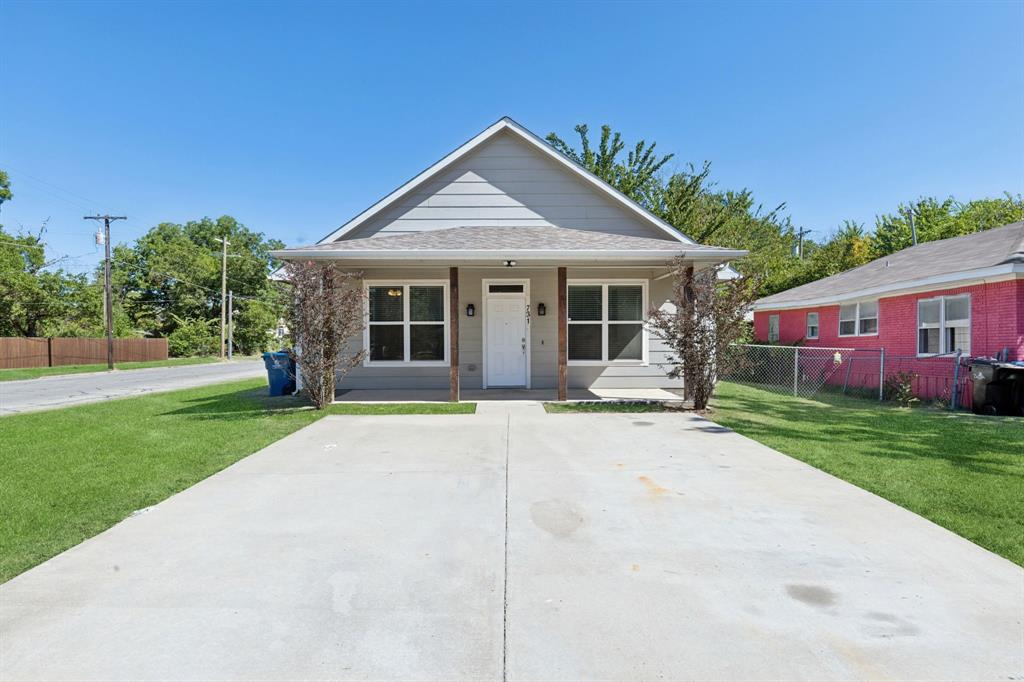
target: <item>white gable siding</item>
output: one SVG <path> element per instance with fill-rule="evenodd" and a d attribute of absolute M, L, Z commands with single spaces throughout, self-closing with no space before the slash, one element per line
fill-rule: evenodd
<path fill-rule="evenodd" d="M 667 234 L 644 221 L 514 135 L 503 131 L 478 148 L 348 234 L 343 239 L 415 232 L 465 226 L 552 226 L 645 237 L 669 239 Z"/>

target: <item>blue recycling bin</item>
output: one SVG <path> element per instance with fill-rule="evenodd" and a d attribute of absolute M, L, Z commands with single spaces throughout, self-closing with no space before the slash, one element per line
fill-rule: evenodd
<path fill-rule="evenodd" d="M 265 352 L 263 357 L 268 374 L 269 396 L 280 396 L 289 395 L 295 391 L 295 364 L 288 352 L 280 351 L 278 352 Z"/>

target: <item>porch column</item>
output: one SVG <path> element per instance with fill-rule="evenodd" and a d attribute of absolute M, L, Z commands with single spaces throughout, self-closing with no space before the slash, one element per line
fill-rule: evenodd
<path fill-rule="evenodd" d="M 457 267 L 450 267 L 449 271 L 450 285 L 450 309 L 449 313 L 450 323 L 449 355 L 450 359 L 450 392 L 449 401 L 458 402 L 460 398 L 459 373 L 459 276 Z"/>
<path fill-rule="evenodd" d="M 567 396 L 567 267 L 557 267 L 557 281 L 558 293 L 557 297 L 558 315 L 558 361 L 557 369 L 558 375 L 558 392 L 557 397 L 558 401 L 565 401 Z"/>

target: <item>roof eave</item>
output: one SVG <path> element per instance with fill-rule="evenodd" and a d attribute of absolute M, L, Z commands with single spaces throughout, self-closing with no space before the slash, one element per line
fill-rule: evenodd
<path fill-rule="evenodd" d="M 667 261 L 677 257 L 682 257 L 689 260 L 707 262 L 723 262 L 747 256 L 747 251 L 731 249 L 712 249 L 708 248 L 690 249 L 683 248 L 677 251 L 627 250 L 515 250 L 419 250 L 399 251 L 365 250 L 299 249 L 280 250 L 271 252 L 272 257 L 284 260 L 306 259 L 319 260 L 440 261 L 438 262 L 477 260 L 485 261 L 517 259 L 535 259 L 572 261 L 589 260 L 626 260 Z"/>
<path fill-rule="evenodd" d="M 870 298 L 881 298 L 887 295 L 903 295 L 912 293 L 916 290 L 926 291 L 931 289 L 948 288 L 952 286 L 963 286 L 975 283 L 982 283 L 988 279 L 997 278 L 1014 277 L 1024 275 L 1024 263 L 1009 263 L 990 267 L 957 272 L 887 284 L 846 293 L 789 301 L 767 301 L 763 299 L 755 302 L 751 308 L 755 311 L 796 309 L 838 304 Z"/>

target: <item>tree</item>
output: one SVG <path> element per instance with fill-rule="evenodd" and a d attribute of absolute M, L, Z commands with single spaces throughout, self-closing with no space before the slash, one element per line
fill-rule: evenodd
<path fill-rule="evenodd" d="M 36 234 L 6 232 L 0 224 L 0 336 L 25 336 L 80 335 L 86 332 L 99 317 L 100 299 L 84 275 L 77 275 L 53 268 L 64 259 L 48 259 L 46 253 L 46 245 L 43 240 L 47 225 L 45 221 Z M 10 180 L 5 172 L 0 171 L 0 204 L 11 199 Z"/>
<path fill-rule="evenodd" d="M 932 197 L 922 198 L 912 204 L 900 204 L 895 213 L 878 215 L 871 249 L 875 258 L 890 254 L 913 245 L 910 218 L 912 213 L 918 242 L 919 243 L 969 234 L 1024 220 L 1024 197 L 1006 192 L 1002 197 L 978 199 L 962 203 L 951 197 L 941 201 Z"/>
<path fill-rule="evenodd" d="M 648 144 L 641 139 L 628 154 L 624 163 L 618 156 L 625 146 L 620 133 L 612 133 L 610 125 L 603 125 L 597 151 L 591 147 L 587 124 L 578 124 L 574 129 L 580 137 L 581 150 L 577 151 L 552 131 L 546 139 L 554 148 L 591 172 L 636 202 L 649 208 L 660 185 L 658 174 L 662 168 L 674 155 L 669 154 L 659 158 L 655 153 L 656 143 Z"/>
<path fill-rule="evenodd" d="M 848 220 L 822 244 L 814 244 L 808 251 L 808 257 L 799 271 L 792 273 L 790 278 L 782 283 L 781 290 L 830 276 L 865 264 L 874 259 L 872 236 L 865 232 L 863 226 L 853 221 Z"/>
<path fill-rule="evenodd" d="M 4 171 L 0 169 L 0 208 L 2 204 L 12 199 L 13 195 L 10 188 L 10 183 L 8 174 Z"/>
<path fill-rule="evenodd" d="M 365 296 L 361 281 L 361 273 L 341 272 L 332 264 L 315 261 L 287 262 L 285 268 L 286 276 L 292 286 L 288 308 L 289 324 L 296 346 L 293 356 L 301 373 L 303 386 L 317 410 L 322 409 L 333 401 L 336 381 L 361 362 L 366 349 L 354 350 L 366 324 L 364 309 Z"/>
<path fill-rule="evenodd" d="M 669 374 L 673 378 L 683 377 L 686 398 L 693 400 L 694 410 L 705 410 L 713 393 L 717 376 L 726 373 L 732 360 L 731 346 L 743 338 L 747 328 L 745 318 L 755 297 L 756 285 L 750 278 L 719 280 L 717 270 L 713 268 L 697 271 L 683 259 L 677 259 L 672 263 L 673 283 L 672 309 L 651 310 L 647 325 L 670 346 L 672 354 L 668 359 L 673 366 Z"/>
<path fill-rule="evenodd" d="M 602 136 L 596 151 L 591 147 L 586 124 L 579 124 L 575 128 L 580 137 L 580 150 L 575 149 L 552 132 L 546 139 L 554 148 L 580 164 L 696 242 L 748 250 L 751 255 L 732 264 L 740 273 L 760 279 L 766 294 L 781 290 L 802 266 L 795 254 L 797 237 L 790 220 L 781 216 L 786 204 L 767 211 L 757 203 L 749 190 L 718 190 L 710 180 L 711 164 L 706 161 L 698 168 L 691 164 L 683 171 L 664 177 L 661 173 L 673 154 L 658 158 L 654 152 L 657 144 L 639 141 L 624 163 L 617 156 L 625 147 L 619 133 L 612 133 L 609 125 L 602 126 Z"/>
<path fill-rule="evenodd" d="M 214 220 L 207 218 L 182 224 L 162 223 L 152 228 L 132 245 L 118 245 L 114 250 L 113 284 L 117 305 L 124 307 L 133 323 L 157 336 L 171 336 L 183 321 L 195 322 L 220 319 L 221 244 L 216 240 L 226 236 L 230 243 L 227 269 L 228 287 L 233 293 L 235 306 L 234 345 L 237 352 L 245 354 L 267 350 L 272 339 L 268 334 L 283 313 L 283 303 L 276 284 L 267 277 L 280 264 L 270 256 L 270 251 L 283 247 L 283 243 L 251 230 L 229 215 Z M 178 335 L 180 339 L 198 339 L 202 336 L 191 332 Z M 206 343 L 201 343 L 189 354 L 205 353 Z M 186 345 L 182 343 L 175 346 L 179 353 L 186 352 Z"/>

